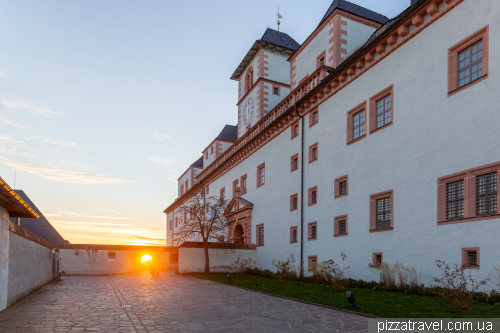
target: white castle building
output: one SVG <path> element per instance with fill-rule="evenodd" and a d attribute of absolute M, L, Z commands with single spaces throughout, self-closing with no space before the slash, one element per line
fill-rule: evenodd
<path fill-rule="evenodd" d="M 238 126 L 226 125 L 220 134 L 203 150 L 202 155 L 179 179 L 179 198 L 167 208 L 167 244 L 172 245 L 172 237 L 183 218 L 176 210 L 195 193 L 203 191 L 209 195 L 223 195 L 238 203 L 238 210 L 229 216 L 228 242 L 257 244 L 256 265 L 264 269 L 273 269 L 272 259 L 283 260 L 293 254 L 306 270 L 311 261 L 338 260 L 341 252 L 346 254 L 350 278 L 378 279 L 377 266 L 384 262 L 399 262 L 418 269 L 425 284 L 440 274 L 434 260 L 464 264 L 479 279 L 487 278 L 500 263 L 500 216 L 498 208 L 497 182 L 500 172 L 500 0 L 413 0 L 407 9 L 392 19 L 344 0 L 334 0 L 317 27 L 301 46 L 286 33 L 269 29 L 252 46 L 230 78 L 238 82 Z M 487 287 L 494 288 L 494 280 Z"/>

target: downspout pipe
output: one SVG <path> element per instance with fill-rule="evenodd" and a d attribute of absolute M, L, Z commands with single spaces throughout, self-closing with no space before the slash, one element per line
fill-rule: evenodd
<path fill-rule="evenodd" d="M 300 172 L 301 177 L 300 184 L 300 199 L 301 203 L 300 214 L 300 261 L 301 273 L 304 269 L 303 264 L 303 252 L 304 244 L 303 240 L 304 236 L 304 193 L 303 189 L 304 179 L 304 118 L 299 113 L 297 108 L 297 104 L 294 104 L 294 109 L 296 114 L 301 120 L 301 150 L 300 155 L 301 159 Z"/>

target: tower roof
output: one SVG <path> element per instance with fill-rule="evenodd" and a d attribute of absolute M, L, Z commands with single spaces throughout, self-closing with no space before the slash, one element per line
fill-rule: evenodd
<path fill-rule="evenodd" d="M 286 33 L 280 32 L 270 28 L 267 28 L 263 35 L 260 39 L 255 41 L 255 42 L 232 75 L 231 78 L 233 80 L 238 80 L 247 66 L 258 52 L 262 48 L 268 49 L 274 52 L 278 52 L 288 56 L 294 53 L 300 46 L 295 40 Z"/>
<path fill-rule="evenodd" d="M 353 14 L 364 18 L 373 21 L 383 24 L 390 20 L 386 16 L 363 7 L 345 0 L 334 0 L 320 22 L 318 26 L 319 26 L 333 13 L 335 9 L 340 9 Z"/>

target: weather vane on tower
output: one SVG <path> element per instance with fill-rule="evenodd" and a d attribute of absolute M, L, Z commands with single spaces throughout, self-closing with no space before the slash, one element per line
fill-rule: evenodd
<path fill-rule="evenodd" d="M 279 33 L 280 23 L 281 25 L 280 19 L 283 18 L 280 14 L 279 11 L 279 3 L 278 6 L 277 19 L 278 31 Z"/>

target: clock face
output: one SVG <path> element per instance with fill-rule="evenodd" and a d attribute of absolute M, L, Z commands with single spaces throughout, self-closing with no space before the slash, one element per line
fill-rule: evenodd
<path fill-rule="evenodd" d="M 254 103 L 252 97 L 249 97 L 243 106 L 243 121 L 246 127 L 247 126 L 248 126 L 251 122 L 253 118 L 254 108 Z"/>

